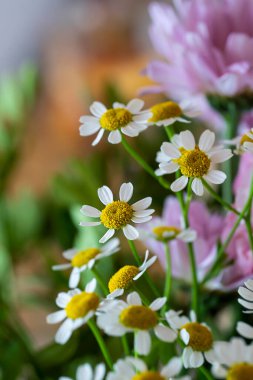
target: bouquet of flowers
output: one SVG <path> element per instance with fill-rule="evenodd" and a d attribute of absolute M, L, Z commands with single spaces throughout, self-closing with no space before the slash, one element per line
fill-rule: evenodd
<path fill-rule="evenodd" d="M 81 117 L 80 135 L 84 137 L 95 134 L 94 147 L 105 137 L 111 145 L 120 144 L 150 177 L 150 185 L 157 183 L 161 189 L 161 194 L 167 193 L 161 217 L 153 208 L 148 187 L 140 200 L 134 193 L 134 184 L 139 178 L 126 179 L 116 194 L 105 184 L 96 190 L 102 208 L 84 204 L 81 209 L 80 225 L 89 231 L 96 227 L 103 233 L 94 246 L 70 249 L 62 253 L 66 262 L 54 266 L 53 270 L 70 270 L 69 290 L 59 293 L 55 301 L 59 310 L 47 316 L 47 323 L 61 323 L 55 337 L 57 343 L 66 345 L 74 331 L 86 325 L 94 335 L 104 360 L 93 367 L 87 362 L 77 368 L 76 380 L 174 380 L 204 379 L 253 380 L 253 343 L 244 341 L 253 339 L 253 330 L 250 319 L 241 321 L 231 308 L 221 315 L 216 306 L 227 300 L 250 313 L 253 309 L 253 224 L 253 129 L 250 123 L 251 117 L 253 81 L 253 5 L 251 0 L 175 0 L 172 5 L 155 3 L 150 6 L 152 22 L 150 33 L 155 48 L 166 60 L 150 62 L 144 72 L 159 85 L 143 90 L 147 92 L 163 92 L 168 98 L 146 110 L 142 99 L 134 99 L 125 104 L 116 101 L 108 108 L 97 100 L 90 105 L 90 114 Z M 164 130 L 164 138 L 153 166 L 147 162 L 131 142 L 132 138 L 144 134 L 147 129 Z M 111 277 L 106 279 L 96 265 L 110 257 L 115 258 L 127 244 L 128 250 L 128 262 L 111 273 Z M 163 269 L 157 280 L 152 270 L 158 260 Z M 117 348 L 117 355 L 111 353 L 110 336 Z M 202 130 L 196 127 L 196 119 L 202 120 Z M 85 287 L 80 286 L 81 277 L 87 279 Z M 240 296 L 238 305 L 237 288 Z"/>

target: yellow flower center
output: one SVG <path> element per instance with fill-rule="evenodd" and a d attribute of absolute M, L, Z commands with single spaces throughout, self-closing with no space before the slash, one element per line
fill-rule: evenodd
<path fill-rule="evenodd" d="M 252 380 L 253 378 L 253 366 L 252 364 L 244 363 L 238 363 L 236 364 L 235 364 L 229 369 L 226 380 Z"/>
<path fill-rule="evenodd" d="M 178 159 L 174 159 L 173 161 L 179 164 L 181 172 L 184 176 L 191 177 L 202 177 L 207 174 L 210 167 L 211 161 L 208 157 L 205 152 L 201 151 L 197 145 L 194 150 L 189 150 L 181 149 L 181 155 Z"/>
<path fill-rule="evenodd" d="M 82 293 L 74 295 L 68 303 L 65 309 L 68 318 L 74 319 L 86 317 L 87 313 L 91 311 L 96 310 L 99 304 L 99 298 L 97 294 L 95 293 L 90 293 L 82 292 Z"/>
<path fill-rule="evenodd" d="M 133 210 L 131 206 L 126 202 L 122 201 L 114 201 L 106 206 L 102 211 L 100 217 L 100 219 L 102 223 L 106 228 L 113 229 L 119 229 L 125 226 L 130 222 L 133 215 Z"/>
<path fill-rule="evenodd" d="M 151 107 L 152 117 L 147 121 L 152 122 L 156 122 L 172 118 L 178 117 L 182 115 L 182 111 L 178 104 L 172 101 L 169 101 L 161 103 L 155 105 Z"/>
<path fill-rule="evenodd" d="M 157 372 L 153 371 L 146 371 L 139 374 L 134 375 L 131 380 L 164 380 L 166 379 Z"/>
<path fill-rule="evenodd" d="M 109 281 L 108 286 L 110 292 L 112 293 L 114 290 L 119 289 L 126 289 L 130 285 L 133 280 L 133 279 L 139 272 L 139 271 L 138 267 L 129 265 L 126 265 L 120 269 L 113 275 Z"/>
<path fill-rule="evenodd" d="M 181 231 L 179 228 L 172 226 L 156 226 L 158 227 L 154 227 L 152 231 L 156 236 L 158 240 L 162 240 L 167 239 L 171 240 L 175 238 Z"/>
<path fill-rule="evenodd" d="M 127 109 L 121 108 L 118 108 L 114 109 L 110 109 L 105 112 L 101 117 L 100 119 L 100 123 L 101 127 L 105 129 L 110 131 L 114 131 L 123 127 L 124 127 L 132 121 L 132 115 Z"/>
<path fill-rule="evenodd" d="M 120 317 L 120 321 L 125 327 L 142 330 L 147 330 L 152 328 L 156 326 L 158 322 L 158 319 L 156 313 L 148 307 L 140 305 L 132 305 L 130 306 L 129 306 L 121 312 Z"/>
<path fill-rule="evenodd" d="M 71 263 L 73 267 L 82 267 L 82 266 L 87 264 L 90 260 L 95 258 L 100 252 L 100 250 L 96 248 L 88 248 L 88 249 L 77 252 L 73 258 L 72 257 Z"/>
<path fill-rule="evenodd" d="M 241 137 L 240 144 L 241 145 L 242 145 L 246 142 L 250 142 L 253 143 L 253 139 L 247 134 L 245 134 Z"/>
<path fill-rule="evenodd" d="M 185 324 L 185 325 L 181 327 L 181 330 L 184 329 L 189 333 L 190 339 L 188 344 L 193 350 L 198 351 L 205 352 L 203 351 L 208 351 L 212 348 L 213 342 L 213 338 L 212 334 L 209 329 L 205 326 L 199 323 L 195 322 L 190 322 Z"/>

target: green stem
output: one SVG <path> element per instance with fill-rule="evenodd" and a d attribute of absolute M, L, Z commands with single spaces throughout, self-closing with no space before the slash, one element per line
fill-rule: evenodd
<path fill-rule="evenodd" d="M 246 228 L 248 233 L 249 241 L 252 253 L 253 255 L 253 233 L 251 224 L 251 220 L 250 216 L 246 216 L 248 217 L 245 220 Z"/>
<path fill-rule="evenodd" d="M 174 134 L 173 130 L 171 126 L 172 125 L 167 125 L 169 126 L 165 126 L 165 130 L 168 138 L 170 140 L 173 138 Z"/>
<path fill-rule="evenodd" d="M 159 292 L 152 280 L 147 273 L 146 271 L 143 275 L 143 276 L 148 284 L 150 288 L 156 297 L 160 297 L 160 293 Z M 129 245 L 134 257 L 136 261 L 139 266 L 141 265 L 141 261 L 136 248 L 134 242 L 130 240 L 128 240 Z"/>
<path fill-rule="evenodd" d="M 162 315 L 165 311 L 166 307 L 168 307 L 170 299 L 171 290 L 172 286 L 172 279 L 171 260 L 171 256 L 170 249 L 168 241 L 167 243 L 164 243 L 165 254 L 166 260 L 166 275 L 164 291 L 164 297 L 168 298 L 166 304 L 163 306 L 162 311 Z"/>
<path fill-rule="evenodd" d="M 203 367 L 199 367 L 199 371 L 207 378 L 205 379 L 212 380 L 213 380 L 213 378 L 209 371 L 204 367 L 202 366 Z"/>
<path fill-rule="evenodd" d="M 170 184 L 165 180 L 161 177 L 156 175 L 154 171 L 146 162 L 135 150 L 135 149 L 130 146 L 127 141 L 123 135 L 121 135 L 122 137 L 122 144 L 127 152 L 134 158 L 143 169 L 157 181 L 158 181 L 160 185 L 166 189 L 168 189 L 170 188 Z"/>
<path fill-rule="evenodd" d="M 240 212 L 234 208 L 227 202 L 219 196 L 207 182 L 202 178 L 203 185 L 205 186 L 205 187 L 213 197 L 215 199 L 226 209 L 236 214 L 236 215 L 240 215 Z"/>
<path fill-rule="evenodd" d="M 104 294 L 104 296 L 107 296 L 108 294 L 109 293 L 107 288 L 105 284 L 104 283 L 104 282 L 99 273 L 95 267 L 94 266 L 91 270 L 91 271 L 94 275 L 99 284 L 99 285 L 101 288 Z"/>
<path fill-rule="evenodd" d="M 130 355 L 130 351 L 126 335 L 123 335 L 121 339 L 124 352 L 125 356 L 129 356 Z"/>
<path fill-rule="evenodd" d="M 96 339 L 102 353 L 107 364 L 111 371 L 113 368 L 113 362 L 112 360 L 109 352 L 101 334 L 94 321 L 95 320 L 90 319 L 87 323 L 93 334 Z"/>

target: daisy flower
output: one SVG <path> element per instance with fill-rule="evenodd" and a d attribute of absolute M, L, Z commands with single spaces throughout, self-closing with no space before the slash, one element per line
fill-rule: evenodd
<path fill-rule="evenodd" d="M 236 148 L 235 153 L 240 154 L 246 152 L 248 152 L 253 153 L 253 128 L 251 128 L 251 129 L 241 136 L 237 137 L 234 139 L 226 141 L 224 142 L 230 145 L 236 145 Z"/>
<path fill-rule="evenodd" d="M 97 261 L 101 259 L 109 256 L 119 251 L 119 239 L 115 238 L 100 248 L 87 248 L 82 250 L 78 249 L 70 249 L 63 252 L 63 257 L 70 261 L 70 263 L 57 265 L 53 265 L 53 270 L 62 270 L 72 268 L 72 271 L 69 280 L 69 288 L 76 288 L 80 280 L 81 273 L 87 269 L 91 269 Z"/>
<path fill-rule="evenodd" d="M 159 371 L 149 370 L 145 362 L 139 358 L 127 357 L 125 359 L 121 359 L 116 362 L 114 366 L 114 371 L 109 373 L 106 380 L 161 380 L 190 380 L 190 376 L 178 377 L 177 376 L 180 372 L 182 368 L 182 362 L 180 358 L 175 357 L 170 360 L 166 365 L 162 367 Z"/>
<path fill-rule="evenodd" d="M 109 187 L 105 186 L 98 189 L 98 195 L 100 200 L 106 207 L 101 211 L 91 206 L 85 205 L 81 208 L 81 213 L 86 216 L 100 219 L 100 221 L 94 222 L 81 222 L 80 226 L 96 226 L 101 224 L 105 226 L 108 230 L 105 234 L 99 241 L 100 243 L 104 243 L 114 235 L 116 230 L 122 229 L 126 238 L 130 240 L 136 240 L 139 236 L 137 229 L 130 224 L 131 222 L 138 223 L 144 223 L 152 219 L 151 214 L 155 211 L 152 209 L 147 209 L 150 205 L 152 201 L 152 197 L 145 198 L 131 205 L 129 203 L 133 193 L 133 187 L 132 183 L 123 183 L 120 188 L 119 195 L 120 200 L 114 201 L 113 198 L 113 194 Z"/>
<path fill-rule="evenodd" d="M 195 139 L 192 133 L 188 129 L 173 138 L 171 143 L 167 142 L 164 142 L 161 147 L 162 153 L 167 156 L 166 160 L 159 164 L 160 171 L 160 175 L 169 173 L 173 173 L 180 169 L 182 175 L 171 184 L 171 190 L 175 192 L 183 190 L 188 185 L 189 178 L 193 179 L 191 186 L 194 193 L 199 196 L 202 196 L 204 192 L 202 178 L 213 184 L 220 184 L 224 182 L 226 178 L 226 174 L 219 170 L 214 170 L 213 166 L 218 163 L 221 163 L 231 158 L 233 154 L 230 149 L 222 149 L 221 147 L 213 148 L 213 146 L 215 139 L 215 134 L 209 130 L 204 131 L 200 137 L 198 146 L 196 144 Z"/>
<path fill-rule="evenodd" d="M 69 339 L 74 331 L 81 326 L 88 322 L 89 319 L 93 317 L 99 305 L 100 301 L 98 294 L 94 293 L 96 286 L 96 280 L 94 279 L 86 285 L 85 291 L 83 291 L 76 289 L 66 292 L 59 293 L 56 299 L 56 303 L 62 310 L 52 313 L 47 316 L 47 323 L 52 324 L 58 323 L 64 321 L 58 330 L 55 337 L 55 341 L 60 344 L 65 344 Z"/>
<path fill-rule="evenodd" d="M 126 105 L 117 102 L 113 103 L 113 108 L 108 109 L 100 102 L 93 102 L 89 109 L 93 116 L 82 116 L 80 119 L 81 124 L 80 129 L 80 136 L 89 136 L 99 132 L 92 144 L 94 147 L 101 140 L 105 131 L 109 131 L 108 141 L 113 144 L 121 143 L 121 133 L 131 137 L 138 136 L 140 132 L 146 129 L 148 125 L 147 122 L 151 115 L 150 111 L 140 111 L 143 107 L 144 103 L 142 99 L 133 99 Z"/>
<path fill-rule="evenodd" d="M 212 368 L 212 372 L 215 377 L 220 379 L 235 380 L 249 380 L 253 379 L 253 345 L 248 345 L 240 338 L 234 338 L 229 342 L 216 342 L 214 351 L 216 358 L 215 362 Z"/>
<path fill-rule="evenodd" d="M 182 340 L 186 346 L 183 352 L 183 363 L 185 368 L 197 368 L 203 365 L 205 358 L 208 362 L 212 363 L 215 357 L 213 351 L 213 337 L 212 333 L 210 329 L 206 324 L 197 322 L 195 314 L 193 311 L 190 314 L 190 318 L 184 316 L 180 316 L 181 312 L 176 312 L 173 310 L 169 310 L 165 316 L 167 321 L 170 327 L 180 332 L 180 336 Z"/>
<path fill-rule="evenodd" d="M 177 103 L 173 101 L 168 101 L 157 104 L 151 107 L 150 110 L 152 116 L 148 119 L 149 125 L 166 126 L 170 125 L 178 121 L 184 123 L 189 123 L 190 121 L 183 117 L 184 115 L 188 117 L 193 117 L 198 116 L 199 112 L 193 104 L 194 103 L 187 101 L 189 100 L 184 100 L 183 102 Z"/>
<path fill-rule="evenodd" d="M 137 292 L 132 292 L 127 297 L 127 302 L 120 300 L 113 300 L 100 307 L 97 323 L 100 328 L 105 331 L 106 334 L 113 336 L 122 336 L 129 332 L 134 332 L 134 350 L 141 355 L 148 355 L 151 348 L 151 343 L 150 330 L 153 330 L 156 336 L 161 340 L 167 342 L 173 342 L 177 337 L 177 333 L 170 328 L 164 325 L 159 322 L 159 317 L 156 312 L 161 309 L 166 302 L 166 298 L 164 297 L 155 299 L 148 307 L 143 305 L 140 297 Z"/>
<path fill-rule="evenodd" d="M 106 369 L 104 364 L 102 363 L 101 363 L 96 366 L 94 372 L 90 364 L 86 364 L 82 365 L 77 368 L 76 376 L 76 380 L 103 380 L 105 375 Z M 60 377 L 59 380 L 72 380 L 71 378 L 63 376 L 64 377 Z"/>
<path fill-rule="evenodd" d="M 119 296 L 123 294 L 125 289 L 131 286 L 132 283 L 140 278 L 146 271 L 156 260 L 158 256 L 154 256 L 149 259 L 149 252 L 147 249 L 144 261 L 141 266 L 138 267 L 133 265 L 126 265 L 121 268 L 111 277 L 109 281 L 108 286 L 110 293 L 107 298 L 111 299 Z"/>
<path fill-rule="evenodd" d="M 239 298 L 238 302 L 247 309 L 249 310 L 244 312 L 247 313 L 253 313 L 253 280 L 249 279 L 244 283 L 245 287 L 239 287 L 238 293 L 243 298 Z M 244 322 L 238 322 L 237 326 L 237 330 L 240 335 L 244 337 L 249 339 L 253 339 L 253 327 L 248 324 Z"/>

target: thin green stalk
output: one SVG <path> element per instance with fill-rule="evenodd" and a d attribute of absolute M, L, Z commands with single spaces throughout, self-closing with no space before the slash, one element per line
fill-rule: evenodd
<path fill-rule="evenodd" d="M 167 125 L 169 126 L 165 126 L 165 130 L 168 138 L 170 141 L 174 135 L 173 129 L 172 129 L 171 125 Z"/>
<path fill-rule="evenodd" d="M 124 352 L 125 356 L 129 356 L 130 355 L 130 351 L 126 335 L 123 335 L 121 339 L 122 343 L 122 345 Z"/>
<path fill-rule="evenodd" d="M 108 293 L 108 289 L 104 283 L 104 282 L 99 273 L 95 267 L 94 266 L 91 270 L 91 271 L 94 275 L 99 284 L 99 285 L 101 288 L 104 294 L 104 296 L 107 296 L 109 292 Z"/>
<path fill-rule="evenodd" d="M 169 244 L 168 242 L 166 243 L 165 241 L 164 245 L 166 261 L 166 276 L 164 290 L 164 297 L 168 298 L 166 304 L 163 306 L 162 311 L 162 315 L 165 311 L 166 307 L 168 307 L 170 301 L 170 297 L 172 285 L 172 277 L 171 260 L 171 256 Z"/>
<path fill-rule="evenodd" d="M 249 241 L 252 253 L 253 255 L 253 232 L 251 224 L 251 219 L 249 215 L 245 220 L 246 228 L 248 233 Z"/>
<path fill-rule="evenodd" d="M 146 271 L 143 275 L 143 276 L 148 284 L 150 288 L 156 297 L 160 297 L 160 293 L 159 292 L 152 280 L 147 273 Z M 134 242 L 130 240 L 128 240 L 129 245 L 134 257 L 136 261 L 139 266 L 141 265 L 141 261 L 136 248 Z"/>
<path fill-rule="evenodd" d="M 113 362 L 111 356 L 109 352 L 102 336 L 94 321 L 95 320 L 90 319 L 87 323 L 93 334 L 96 339 L 101 351 L 108 366 L 112 371 L 113 368 Z"/>
<path fill-rule="evenodd" d="M 129 145 L 127 141 L 123 135 L 121 135 L 122 137 L 122 144 L 127 152 L 134 158 L 143 169 L 157 181 L 158 181 L 161 186 L 166 189 L 168 189 L 170 188 L 170 184 L 163 178 L 161 177 L 156 175 L 154 171 L 146 162 L 135 150 L 134 148 Z"/>
<path fill-rule="evenodd" d="M 204 375 L 206 379 L 210 380 L 214 380 L 212 376 L 208 370 L 204 367 L 202 366 L 203 367 L 199 367 L 199 371 Z"/>
<path fill-rule="evenodd" d="M 205 186 L 205 187 L 213 197 L 215 199 L 226 209 L 236 214 L 236 215 L 240 215 L 240 212 L 234 208 L 227 202 L 219 196 L 207 182 L 202 178 L 203 185 Z"/>

